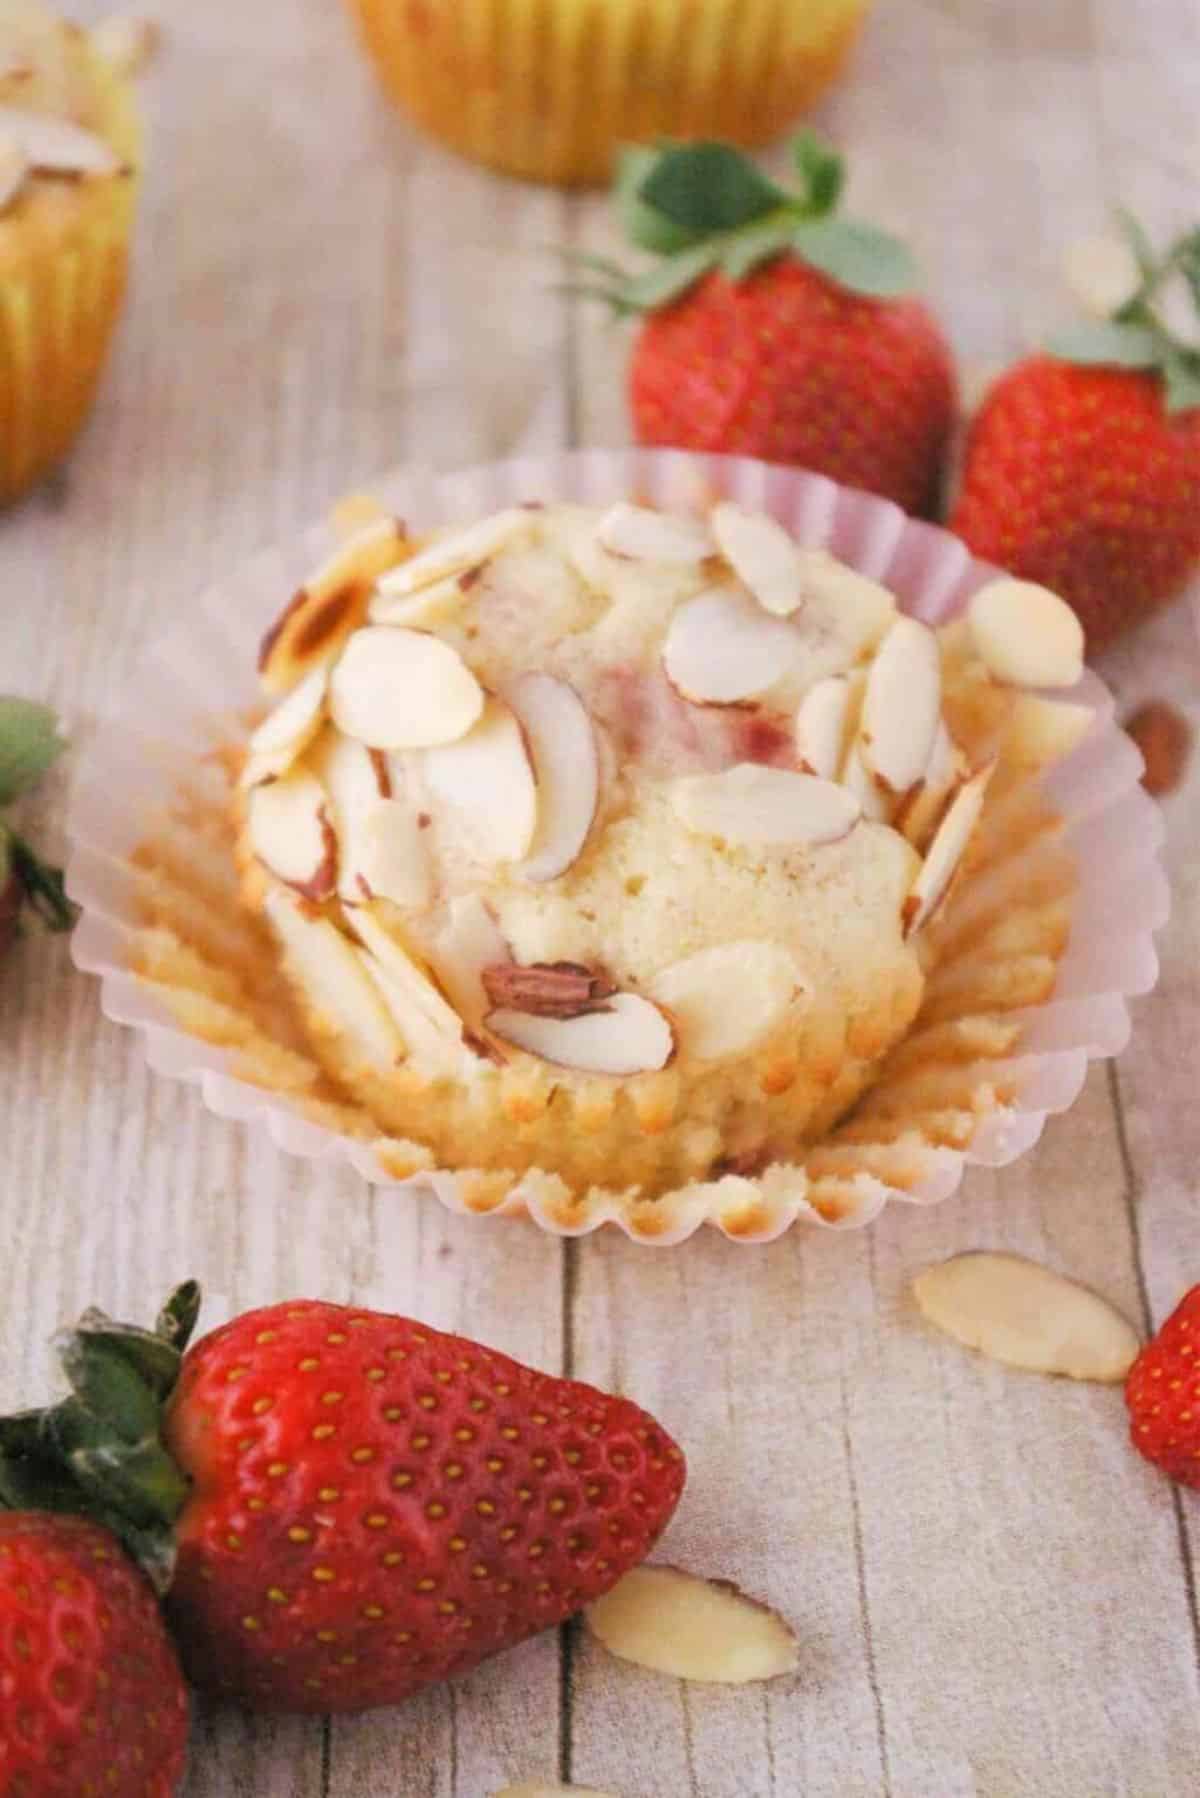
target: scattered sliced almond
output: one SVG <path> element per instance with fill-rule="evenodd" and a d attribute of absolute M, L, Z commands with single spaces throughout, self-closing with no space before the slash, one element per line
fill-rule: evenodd
<path fill-rule="evenodd" d="M 811 548 L 799 551 L 803 582 L 803 618 L 806 627 L 836 639 L 844 648 L 850 666 L 881 642 L 896 614 L 896 600 L 888 588 L 844 564 L 826 550 Z"/>
<path fill-rule="evenodd" d="M 743 1054 L 755 1047 L 777 1026 L 804 986 L 792 955 L 778 945 L 750 938 L 707 949 L 662 969 L 648 984 L 649 996 L 668 1011 L 674 1022 L 681 1051 L 701 1061 Z"/>
<path fill-rule="evenodd" d="M 859 730 L 863 759 L 893 794 L 903 794 L 922 777 L 931 755 L 940 717 L 941 693 L 940 649 L 934 631 L 916 619 L 901 615 L 894 621 L 870 667 Z"/>
<path fill-rule="evenodd" d="M 590 1629 L 611 1653 L 646 1669 L 690 1681 L 737 1684 L 767 1680 L 796 1671 L 800 1661 L 794 1632 L 778 1614 L 726 1581 L 705 1579 L 669 1566 L 642 1566 L 625 1575 L 610 1592 L 587 1608 L 585 1615 Z"/>
<path fill-rule="evenodd" d="M 670 787 L 673 808 L 690 831 L 732 843 L 781 847 L 809 847 L 836 842 L 849 834 L 861 815 L 860 803 L 842 786 L 813 776 L 744 762 L 724 772 L 679 778 Z"/>
<path fill-rule="evenodd" d="M 510 543 L 517 533 L 530 530 L 533 514 L 521 508 L 512 508 L 463 529 L 438 537 L 379 581 L 379 594 L 390 598 L 414 594 L 422 588 L 479 568 Z"/>
<path fill-rule="evenodd" d="M 119 75 L 128 78 L 141 74 L 151 63 L 159 47 L 160 30 L 156 22 L 148 17 L 130 14 L 115 14 L 101 21 L 90 33 L 93 46 Z"/>
<path fill-rule="evenodd" d="M 614 1794 L 601 1792 L 595 1789 L 536 1782 L 523 1782 L 506 1787 L 494 1798 L 614 1798 Z"/>
<path fill-rule="evenodd" d="M 333 729 L 325 731 L 308 754 L 306 765 L 325 788 L 339 845 L 338 895 L 349 904 L 360 905 L 373 898 L 385 898 L 405 907 L 422 908 L 431 902 L 434 881 L 424 838 L 411 805 L 389 799 L 390 781 L 369 749 Z"/>
<path fill-rule="evenodd" d="M 927 767 L 920 783 L 911 791 L 893 819 L 894 826 L 922 852 L 957 788 L 965 781 L 968 771 L 965 759 L 953 741 L 944 720 L 940 720 Z"/>
<path fill-rule="evenodd" d="M 892 814 L 892 796 L 865 762 L 861 743 L 855 742 L 849 747 L 840 777 L 840 783 L 861 807 L 862 815 L 869 822 L 890 823 Z"/>
<path fill-rule="evenodd" d="M 851 715 L 852 689 L 845 675 L 834 675 L 819 681 L 806 693 L 797 711 L 795 727 L 796 750 L 802 769 L 823 779 L 836 780 L 841 769 Z"/>
<path fill-rule="evenodd" d="M 308 917 L 287 895 L 274 888 L 265 897 L 266 912 L 301 980 L 310 1003 L 323 1019 L 333 1024 L 362 1055 L 369 1064 L 390 1068 L 405 1057 L 405 1045 L 375 987 L 366 975 L 354 946 L 328 920 Z"/>
<path fill-rule="evenodd" d="M 801 553 L 790 534 L 773 519 L 761 513 L 752 512 L 726 501 L 715 507 L 709 521 L 718 550 L 761 607 L 775 616 L 788 617 L 801 606 L 804 596 L 804 565 Z"/>
<path fill-rule="evenodd" d="M 445 1072 L 452 1072 L 461 1065 L 464 1040 L 462 1021 L 409 950 L 377 918 L 372 907 L 357 908 L 352 915 L 353 928 L 365 946 L 362 961 L 413 1054 Z"/>
<path fill-rule="evenodd" d="M 324 721 L 327 675 L 323 668 L 318 668 L 305 678 L 249 737 L 247 748 L 247 757 L 240 783 L 245 789 L 285 774 L 317 735 Z"/>
<path fill-rule="evenodd" d="M 450 899 L 445 921 L 430 945 L 429 958 L 438 981 L 469 1030 L 477 1034 L 482 1028 L 485 1015 L 493 1007 L 483 983 L 484 970 L 510 958 L 509 946 L 482 898 L 472 894 Z"/>
<path fill-rule="evenodd" d="M 476 678 L 453 646 L 436 637 L 402 628 L 368 626 L 354 633 L 333 671 L 330 683 L 330 711 L 338 727 L 361 742 L 378 749 L 409 749 L 448 745 L 466 736 L 484 711 L 484 693 Z"/>
<path fill-rule="evenodd" d="M 605 1002 L 605 1009 L 566 1019 L 540 1016 L 508 1008 L 495 1009 L 486 1015 L 486 1028 L 502 1040 L 552 1064 L 580 1072 L 620 1076 L 659 1070 L 669 1063 L 676 1047 L 670 1022 L 657 1006 L 637 995 L 619 992 Z"/>
<path fill-rule="evenodd" d="M 789 672 L 799 656 L 799 642 L 793 628 L 781 619 L 773 618 L 736 589 L 714 588 L 681 605 L 672 617 L 663 649 L 663 665 L 669 682 L 685 698 L 701 703 L 730 704 L 759 696 Z"/>
<path fill-rule="evenodd" d="M 23 187 L 30 171 L 30 163 L 22 144 L 16 137 L 8 133 L 0 133 L 0 212 L 7 208 Z"/>
<path fill-rule="evenodd" d="M 1112 1384 L 1124 1380 L 1140 1348 L 1138 1336 L 1126 1319 L 1095 1292 L 1029 1259 L 1006 1253 L 981 1251 L 962 1254 L 923 1270 L 912 1282 L 917 1304 L 924 1318 L 963 1344 L 1011 1367 Z"/>
<path fill-rule="evenodd" d="M 337 551 L 308 578 L 263 638 L 258 654 L 261 686 L 269 693 L 285 693 L 313 668 L 328 664 L 365 617 L 371 589 L 377 576 L 395 563 L 405 544 L 403 526 L 391 517 L 374 520 L 345 541 Z"/>
<path fill-rule="evenodd" d="M 469 599 L 474 583 L 465 576 L 453 575 L 433 582 L 414 593 L 389 594 L 378 590 L 369 603 L 367 615 L 371 623 L 428 630 L 443 626 L 457 619 Z"/>
<path fill-rule="evenodd" d="M 278 879 L 313 901 L 320 901 L 332 896 L 337 882 L 337 839 L 326 808 L 326 795 L 320 783 L 304 769 L 294 769 L 285 776 L 254 788 L 248 797 L 247 822 L 249 842 L 256 856 Z"/>
<path fill-rule="evenodd" d="M 968 613 L 973 640 L 981 658 L 996 679 L 1010 684 L 1039 688 L 1067 688 L 1075 685 L 1083 675 L 1084 633 L 1078 618 L 1065 601 L 1039 584 L 1005 577 L 988 583 L 972 597 Z"/>
<path fill-rule="evenodd" d="M 30 167 L 40 172 L 68 175 L 114 175 L 123 166 L 117 154 L 104 138 L 54 114 L 31 111 L 8 105 L 0 105 L 0 135 L 19 144 Z"/>
<path fill-rule="evenodd" d="M 1111 319 L 1140 290 L 1142 279 L 1137 260 L 1130 246 L 1124 239 L 1114 236 L 1093 236 L 1079 239 L 1068 245 L 1063 257 L 1062 272 L 1068 289 L 1084 308 L 1096 318 Z"/>
<path fill-rule="evenodd" d="M 473 857 L 486 862 L 519 862 L 530 850 L 538 817 L 538 794 L 523 732 L 512 709 L 500 699 L 490 698 L 475 726 L 456 742 L 428 750 L 423 760 L 424 777 L 433 800 L 452 814 Z"/>
<path fill-rule="evenodd" d="M 576 862 L 588 838 L 599 802 L 600 766 L 594 726 L 583 702 L 570 684 L 545 673 L 530 673 L 517 678 L 505 693 L 523 729 L 537 787 L 537 823 L 528 855 L 520 870 L 527 879 L 540 882 L 557 878 Z"/>
<path fill-rule="evenodd" d="M 596 526 L 596 541 L 607 553 L 620 559 L 682 565 L 699 564 L 714 553 L 713 539 L 706 525 L 696 519 L 621 502 L 605 513 Z"/>
<path fill-rule="evenodd" d="M 995 763 L 982 768 L 963 784 L 942 819 L 902 910 L 902 930 L 906 938 L 916 934 L 931 920 L 947 898 L 982 811 L 987 789 Z"/>

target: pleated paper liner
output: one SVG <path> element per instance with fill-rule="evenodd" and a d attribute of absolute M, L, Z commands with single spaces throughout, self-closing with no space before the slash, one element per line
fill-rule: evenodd
<path fill-rule="evenodd" d="M 997 781 L 965 874 L 936 929 L 939 953 L 917 1021 L 849 1116 L 797 1164 L 775 1165 L 756 1177 L 731 1174 L 650 1199 L 634 1191 L 572 1191 L 553 1173 L 437 1170 L 421 1145 L 382 1138 L 366 1112 L 346 1099 L 315 1063 L 279 972 L 274 940 L 239 904 L 227 802 L 235 752 L 260 704 L 254 677 L 256 640 L 281 603 L 333 544 L 326 529 L 256 559 L 193 606 L 132 682 L 131 698 L 102 731 L 72 810 L 69 889 L 83 910 L 73 947 L 77 965 L 101 976 L 106 1014 L 140 1032 L 151 1066 L 197 1084 L 213 1112 L 267 1127 L 279 1147 L 299 1157 L 342 1160 L 369 1181 L 435 1195 L 452 1211 L 530 1216 L 547 1231 L 577 1236 L 611 1221 L 640 1241 L 672 1245 L 706 1222 L 743 1241 L 770 1241 L 798 1220 L 842 1230 L 868 1224 L 890 1200 L 929 1204 L 954 1193 L 968 1164 L 1004 1165 L 1036 1143 L 1047 1117 L 1074 1102 L 1091 1059 L 1118 1053 L 1129 1035 L 1128 997 L 1151 990 L 1158 970 L 1151 935 L 1167 917 L 1159 812 L 1139 787 L 1140 755 L 1115 723 L 1108 690 L 1090 673 L 1069 698 L 1092 709 L 1092 725 L 1079 747 L 1041 779 Z M 826 546 L 853 567 L 890 585 L 906 609 L 934 624 L 951 619 L 991 573 L 947 533 L 908 520 L 891 504 L 809 476 L 754 463 L 665 452 L 583 452 L 493 466 L 451 478 L 396 474 L 374 484 L 376 498 L 418 530 L 470 519 L 528 499 L 604 502 L 631 495 L 677 509 L 719 492 L 775 514 L 804 544 Z"/>

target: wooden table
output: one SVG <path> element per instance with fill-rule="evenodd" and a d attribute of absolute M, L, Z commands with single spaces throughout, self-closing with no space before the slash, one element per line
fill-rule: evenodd
<path fill-rule="evenodd" d="M 560 1774 L 632 1798 L 1102 1798 L 1185 1798 L 1200 1782 L 1200 1633 L 1195 1592 L 1200 1500 L 1174 1491 L 1126 1449 L 1120 1394 L 1006 1373 L 926 1331 L 907 1297 L 916 1268 L 967 1246 L 1001 1244 L 1075 1272 L 1148 1326 L 1200 1275 L 1200 1115 L 1194 1066 L 1200 1037 L 1200 764 L 1168 818 L 1174 906 L 1157 994 L 1137 1006 L 1134 1044 L 1015 1167 L 972 1174 L 958 1199 L 925 1214 L 896 1207 L 869 1232 L 845 1237 L 799 1230 L 757 1251 L 706 1234 L 673 1253 L 635 1248 L 614 1232 L 569 1246 L 517 1224 L 467 1222 L 280 1154 L 145 1068 L 138 1043 L 100 1017 L 94 984 L 71 970 L 64 945 L 30 940 L 0 981 L 1 1395 L 8 1407 L 47 1390 L 49 1330 L 89 1300 L 142 1317 L 179 1276 L 200 1275 L 221 1312 L 300 1293 L 413 1310 L 533 1361 L 627 1391 L 661 1414 L 690 1450 L 692 1481 L 665 1550 L 678 1563 L 732 1577 L 785 1610 L 803 1641 L 801 1673 L 772 1687 L 688 1688 L 615 1662 L 572 1626 L 394 1712 L 352 1721 L 273 1721 L 202 1712 L 195 1731 L 189 1798 L 486 1798 L 513 1777 Z M 0 687 L 51 698 L 72 720 L 77 747 L 39 807 L 51 839 L 74 772 L 86 765 L 92 719 L 206 580 L 403 458 L 448 467 L 531 447 L 623 441 L 622 335 L 551 293 L 547 244 L 609 242 L 604 204 L 503 184 L 420 143 L 380 102 L 334 0 L 161 1 L 168 45 L 148 84 L 152 167 L 133 303 L 97 417 L 67 472 L 0 524 Z M 916 239 L 960 351 L 969 362 L 1013 355 L 1056 318 L 1059 243 L 1098 226 L 1117 193 L 1159 231 L 1194 216 L 1200 152 L 1200 10 L 1185 0 L 888 0 L 823 122 L 855 154 L 854 203 Z M 1164 692 L 1195 704 L 1196 644 L 1179 609 L 1108 663 L 1123 700 Z"/>

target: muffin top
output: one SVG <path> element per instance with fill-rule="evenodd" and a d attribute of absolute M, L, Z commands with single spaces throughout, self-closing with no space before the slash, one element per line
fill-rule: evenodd
<path fill-rule="evenodd" d="M 744 1058 L 817 1005 L 827 1011 L 907 966 L 919 976 L 924 929 L 943 901 L 979 817 L 997 744 L 1021 685 L 1071 686 L 1081 674 L 1081 638 L 1071 612 L 1044 589 L 997 581 L 974 598 L 968 623 L 940 634 L 899 612 L 893 594 L 817 549 L 802 549 L 774 520 L 722 502 L 701 519 L 621 503 L 608 509 L 528 505 L 418 543 L 387 517 L 365 526 L 304 585 L 263 642 L 259 668 L 266 691 L 287 696 L 251 737 L 240 781 L 250 882 L 313 990 L 337 991 L 339 1016 L 356 1015 L 365 1052 L 461 1079 L 528 1056 L 567 1075 L 633 1075 Z"/>

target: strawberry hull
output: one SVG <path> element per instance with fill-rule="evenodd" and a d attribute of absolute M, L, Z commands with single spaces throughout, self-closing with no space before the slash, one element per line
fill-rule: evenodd
<path fill-rule="evenodd" d="M 682 1453 L 655 1420 L 628 1401 L 536 1372 L 509 1358 L 399 1318 L 312 1302 L 250 1313 L 203 1340 L 185 1359 L 168 1418 L 168 1443 L 194 1489 L 177 1525 L 178 1563 L 168 1605 L 188 1672 L 198 1686 L 258 1708 L 326 1712 L 393 1704 L 424 1686 L 466 1672 L 485 1658 L 565 1619 L 608 1589 L 650 1551 L 674 1511 L 686 1477 Z"/>

